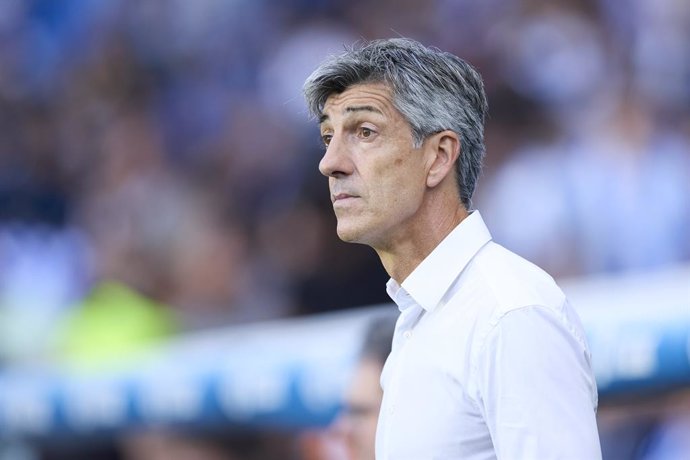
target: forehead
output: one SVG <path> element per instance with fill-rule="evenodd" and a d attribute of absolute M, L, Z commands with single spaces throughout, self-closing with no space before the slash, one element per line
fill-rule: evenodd
<path fill-rule="evenodd" d="M 347 115 L 361 111 L 373 112 L 388 117 L 394 116 L 397 112 L 392 101 L 392 94 L 388 86 L 382 83 L 368 83 L 354 85 L 348 88 L 344 92 L 331 94 L 326 100 L 320 121 L 322 122 L 326 120 Z"/>

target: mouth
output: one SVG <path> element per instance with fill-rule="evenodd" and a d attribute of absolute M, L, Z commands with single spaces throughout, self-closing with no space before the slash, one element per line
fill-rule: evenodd
<path fill-rule="evenodd" d="M 331 199 L 333 204 L 337 202 L 342 202 L 350 199 L 357 198 L 358 198 L 358 196 L 346 193 L 338 193 L 340 194 L 335 194 L 331 195 Z"/>

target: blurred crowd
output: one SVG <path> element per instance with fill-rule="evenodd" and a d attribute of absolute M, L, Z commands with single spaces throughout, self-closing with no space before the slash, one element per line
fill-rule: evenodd
<path fill-rule="evenodd" d="M 487 161 L 474 203 L 487 219 L 496 240 L 560 277 L 655 267 L 690 259 L 690 8 L 683 0 L 617 2 L 609 0 L 523 0 L 501 1 L 460 0 L 363 2 L 358 0 L 222 1 L 91 0 L 87 1 L 11 0 L 0 3 L 0 297 L 2 355 L 9 359 L 41 359 L 57 322 L 76 308 L 98 310 L 104 283 L 114 283 L 143 298 L 141 310 L 153 309 L 167 325 L 137 332 L 143 339 L 159 330 L 187 330 L 385 302 L 385 275 L 371 250 L 338 242 L 324 178 L 316 170 L 321 151 L 314 120 L 309 120 L 300 92 L 303 80 L 323 57 L 359 40 L 403 34 L 460 55 L 476 65 L 484 76 L 492 114 L 486 129 Z M 118 314 L 100 306 L 99 321 L 117 320 Z"/>
<path fill-rule="evenodd" d="M 683 0 L 437 0 L 433 1 L 243 0 L 4 0 L 0 8 L 0 362 L 54 359 L 56 350 L 71 359 L 93 360 L 92 345 L 99 342 L 118 357 L 125 343 L 145 343 L 176 332 L 388 302 L 384 287 L 387 277 L 372 250 L 338 242 L 325 178 L 316 169 L 322 152 L 315 121 L 309 119 L 301 94 L 301 84 L 321 59 L 359 40 L 403 35 L 454 53 L 473 63 L 484 76 L 491 112 L 486 130 L 487 160 L 474 202 L 487 221 L 497 241 L 560 277 L 629 270 L 649 270 L 690 259 L 690 3 Z"/>

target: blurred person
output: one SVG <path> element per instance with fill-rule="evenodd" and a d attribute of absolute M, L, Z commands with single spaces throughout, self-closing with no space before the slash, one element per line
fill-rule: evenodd
<path fill-rule="evenodd" d="M 212 202 L 204 201 L 203 197 L 192 201 L 195 203 L 188 212 L 189 219 L 179 224 L 170 246 L 171 277 L 170 302 L 187 330 L 198 330 L 230 324 L 270 319 L 287 315 L 290 311 L 290 305 L 284 294 L 276 289 L 272 283 L 259 287 L 260 283 L 268 279 L 261 277 L 250 252 L 249 237 L 240 222 L 232 214 L 216 215 L 220 210 L 213 206 L 213 197 L 205 197 Z"/>
<path fill-rule="evenodd" d="M 653 395 L 635 394 L 619 400 L 608 401 L 604 399 L 600 405 L 597 415 L 603 459 L 611 460 L 637 460 L 642 459 L 650 438 L 660 420 L 665 396 L 661 395 Z"/>
<path fill-rule="evenodd" d="M 486 220 L 494 225 L 494 237 L 532 260 L 542 262 L 557 276 L 637 270 L 651 270 L 685 261 L 690 257 L 690 175 L 690 143 L 675 129 L 658 126 L 648 108 L 633 94 L 622 94 L 605 117 L 595 108 L 590 109 L 590 118 L 599 120 L 581 133 L 561 134 L 560 138 L 552 141 L 524 145 L 514 151 L 512 156 L 488 182 L 481 202 Z M 519 210 L 511 204 L 517 193 L 543 197 L 539 205 Z M 590 218 L 593 210 L 603 210 L 596 219 Z M 521 218 L 526 222 L 520 226 L 514 226 L 515 220 Z M 640 211 L 644 209 L 644 225 L 640 225 Z"/>
<path fill-rule="evenodd" d="M 167 306 L 145 296 L 125 284 L 110 280 L 104 280 L 95 284 L 87 296 L 55 322 L 54 358 L 74 370 L 95 371 L 116 368 L 125 368 L 139 362 L 145 351 L 151 347 L 166 342 L 178 329 L 177 322 Z"/>
<path fill-rule="evenodd" d="M 358 358 L 350 381 L 347 387 L 341 412 L 329 429 L 319 432 L 308 432 L 302 436 L 301 442 L 304 460 L 375 460 L 375 436 L 378 416 L 383 395 L 380 383 L 380 376 L 386 360 L 390 353 L 397 314 L 389 312 L 384 315 L 377 315 L 371 319 L 364 332 Z"/>
<path fill-rule="evenodd" d="M 609 460 L 666 460 L 686 458 L 690 452 L 690 441 L 687 435 L 690 424 L 690 389 L 681 386 L 664 388 L 660 390 L 643 393 L 632 393 L 626 397 L 613 399 L 601 406 L 598 415 L 603 456 Z"/>
<path fill-rule="evenodd" d="M 548 117 L 549 123 L 536 119 L 511 148 L 509 158 L 491 175 L 477 200 L 495 239 L 543 267 L 557 277 L 628 270 L 649 270 L 687 260 L 689 256 L 690 206 L 690 160 L 687 136 L 681 134 L 677 121 L 678 115 L 667 108 L 663 110 L 637 87 L 635 77 L 620 65 L 622 51 L 607 47 L 609 30 L 580 12 L 548 2 L 538 2 L 539 12 L 521 18 L 502 30 L 498 40 L 503 78 L 514 91 L 529 100 Z M 514 197 L 519 194 L 540 197 L 539 206 L 514 207 Z M 640 209 L 644 209 L 644 225 L 640 225 Z M 595 219 L 591 218 L 593 209 L 602 210 Z M 522 225 L 513 225 L 518 218 Z"/>
<path fill-rule="evenodd" d="M 690 454 L 690 441 L 687 435 L 690 429 L 690 413 L 687 412 L 674 418 L 669 418 L 661 421 L 655 432 L 650 436 L 649 443 L 645 452 L 642 457 L 643 460 L 659 460 L 680 459 Z"/>
<path fill-rule="evenodd" d="M 413 458 L 601 458 L 596 422 L 597 392 L 584 330 L 561 290 L 545 272 L 493 242 L 479 212 L 472 209 L 471 200 L 484 155 L 483 132 L 487 103 L 480 74 L 462 59 L 405 38 L 373 41 L 326 60 L 306 81 L 304 91 L 311 113 L 317 117 L 326 151 L 318 167 L 328 179 L 340 239 L 369 245 L 376 251 L 389 276 L 387 291 L 400 310 L 390 354 L 381 376 L 383 395 L 376 436 L 376 459 Z"/>
<path fill-rule="evenodd" d="M 660 460 L 684 458 L 690 454 L 690 440 L 687 435 L 690 425 L 690 388 L 684 387 L 676 391 L 671 391 L 657 406 L 660 413 L 655 429 L 649 433 L 645 448 L 641 458 L 645 460 Z"/>
<path fill-rule="evenodd" d="M 376 428 L 383 394 L 380 383 L 380 378 L 385 362 L 391 351 L 391 346 L 397 315 L 386 315 L 374 319 L 367 328 L 360 353 L 360 357 L 346 395 L 343 412 L 335 423 L 335 429 L 343 436 L 349 460 L 375 460 L 375 440 Z"/>
<path fill-rule="evenodd" d="M 88 265 L 86 254 L 89 248 L 83 232 L 71 225 L 62 228 L 52 225 L 28 223 L 17 220 L 5 222 L 0 221 L 0 361 L 40 361 L 52 355 L 56 330 L 55 324 L 83 295 L 86 288 L 83 277 Z"/>
<path fill-rule="evenodd" d="M 672 127 L 657 123 L 645 102 L 634 93 L 630 94 L 623 92 L 607 117 L 590 127 L 581 138 L 573 140 L 566 164 L 567 175 L 562 186 L 570 194 L 567 198 L 572 212 L 578 223 L 576 236 L 584 250 L 580 256 L 586 272 L 636 270 L 651 270 L 679 263 L 690 258 L 690 195 L 690 142 Z M 600 209 L 604 211 L 599 219 L 587 219 L 592 209 Z"/>

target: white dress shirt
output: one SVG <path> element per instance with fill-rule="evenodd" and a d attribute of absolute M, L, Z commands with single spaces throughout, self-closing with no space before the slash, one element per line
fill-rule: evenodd
<path fill-rule="evenodd" d="M 494 243 L 479 213 L 474 211 L 444 239 L 401 285 L 390 279 L 387 291 L 401 311 L 395 330 L 392 350 L 380 378 L 384 393 L 376 438 L 376 460 L 461 459 L 465 460 L 504 459 L 546 460 L 553 459 L 593 460 L 601 458 L 596 420 L 597 392 L 584 331 L 576 314 L 552 278 L 536 266 Z"/>

